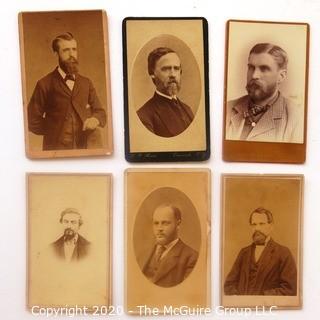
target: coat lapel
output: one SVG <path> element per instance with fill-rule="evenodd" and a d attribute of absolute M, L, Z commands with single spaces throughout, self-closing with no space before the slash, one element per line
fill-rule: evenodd
<path fill-rule="evenodd" d="M 238 104 L 233 107 L 232 112 L 230 119 L 231 126 L 232 130 L 232 136 L 236 139 L 240 139 L 241 134 L 243 129 L 245 120 L 244 117 L 244 112 L 247 111 L 248 107 L 248 99 L 241 99 L 241 100 Z"/>
<path fill-rule="evenodd" d="M 55 69 L 55 80 L 57 83 L 57 84 L 63 92 L 69 96 L 71 96 L 72 92 L 71 91 L 65 82 L 62 78 L 59 72 L 58 73 L 58 69 Z"/>
<path fill-rule="evenodd" d="M 163 277 L 171 270 L 175 267 L 178 261 L 182 248 L 182 243 L 180 239 L 177 243 L 168 253 L 161 261 L 157 272 L 154 276 L 153 278 L 153 282 L 156 282 Z"/>

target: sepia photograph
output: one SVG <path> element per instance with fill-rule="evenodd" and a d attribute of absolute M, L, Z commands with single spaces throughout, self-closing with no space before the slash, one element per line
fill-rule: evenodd
<path fill-rule="evenodd" d="M 309 25 L 305 23 L 296 23 L 228 20 L 227 25 L 225 81 L 225 95 L 224 108 L 225 112 L 224 139 L 224 159 L 228 161 L 286 162 L 301 163 L 305 160 L 307 116 L 307 100 L 309 37 Z"/>
<path fill-rule="evenodd" d="M 126 155 L 127 161 L 195 161 L 206 160 L 210 154 L 209 131 L 208 63 L 207 21 L 203 18 L 126 18 L 123 22 L 123 46 L 125 101 L 125 123 Z M 195 31 L 190 37 L 190 27 Z"/>
<path fill-rule="evenodd" d="M 161 314 L 165 314 L 165 308 L 186 306 L 191 307 L 210 307 L 210 175 L 210 171 L 205 169 L 128 169 L 125 173 L 125 179 L 126 197 L 125 201 L 126 221 L 126 248 L 125 307 L 128 314 L 147 315 L 138 307 L 143 305 L 147 308 L 159 308 Z M 201 192 L 195 193 L 195 188 Z"/>
<path fill-rule="evenodd" d="M 26 154 L 30 158 L 47 158 L 110 155 L 113 151 L 110 76 L 107 19 L 106 13 L 100 9 L 95 11 L 77 11 L 23 12 L 19 13 L 20 48 L 24 112 Z"/>
<path fill-rule="evenodd" d="M 275 306 L 280 309 L 302 308 L 302 222 L 303 200 L 303 189 L 304 179 L 303 175 L 249 175 L 223 174 L 222 179 L 222 234 L 221 255 L 222 259 L 221 272 L 221 305 L 228 307 L 247 307 L 251 308 Z"/>
<path fill-rule="evenodd" d="M 35 306 L 43 307 L 66 306 L 72 307 L 76 306 L 85 307 L 92 311 L 98 306 L 110 306 L 112 295 L 111 269 L 112 229 L 111 208 L 112 178 L 110 174 L 60 174 L 28 173 L 27 178 L 27 213 L 28 217 L 27 238 L 28 271 L 27 290 L 27 305 L 30 310 Z"/>

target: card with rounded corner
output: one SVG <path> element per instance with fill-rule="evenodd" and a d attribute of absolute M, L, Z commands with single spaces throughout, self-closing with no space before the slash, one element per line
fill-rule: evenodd
<path fill-rule="evenodd" d="M 123 61 L 124 83 L 125 147 L 126 159 L 131 162 L 189 161 L 200 161 L 207 160 L 210 155 L 209 100 L 208 57 L 208 30 L 207 21 L 203 18 L 134 18 L 130 17 L 123 20 Z"/>

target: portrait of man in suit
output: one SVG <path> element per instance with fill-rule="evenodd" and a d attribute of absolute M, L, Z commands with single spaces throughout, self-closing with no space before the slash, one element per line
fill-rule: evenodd
<path fill-rule="evenodd" d="M 37 135 L 43 136 L 42 150 L 59 150 L 82 149 L 88 148 L 88 140 L 91 148 L 101 148 L 101 138 L 98 133 L 98 127 L 104 127 L 106 123 L 106 113 L 100 102 L 95 89 L 90 79 L 80 74 L 79 69 L 77 45 L 77 41 L 70 32 L 66 32 L 55 37 L 52 42 L 52 48 L 57 58 L 57 67 L 51 72 L 39 80 L 36 85 L 27 108 L 28 120 L 28 130 Z"/>
<path fill-rule="evenodd" d="M 281 93 L 281 84 L 287 79 L 288 61 L 288 57 L 287 53 L 283 48 L 271 43 L 258 43 L 250 50 L 248 58 L 246 89 L 248 94 L 232 101 L 228 101 L 226 109 L 226 139 L 231 140 L 270 142 L 302 143 L 303 131 L 303 117 L 300 108 Z"/>
<path fill-rule="evenodd" d="M 155 87 L 154 95 L 141 107 L 137 110 L 137 115 L 148 130 L 157 135 L 163 137 L 173 137 L 178 135 L 185 131 L 194 119 L 194 115 L 192 109 L 178 98 L 178 94 L 181 87 L 181 80 L 182 68 L 180 58 L 177 52 L 168 47 L 158 47 L 149 53 L 148 58 L 148 72 Z"/>
<path fill-rule="evenodd" d="M 252 212 L 249 217 L 249 222 L 252 229 L 252 243 L 248 246 L 241 249 L 233 265 L 224 282 L 224 291 L 225 295 L 246 295 L 295 296 L 297 293 L 297 271 L 295 259 L 289 249 L 273 240 L 271 235 L 274 224 L 272 212 L 260 206 Z"/>
<path fill-rule="evenodd" d="M 180 209 L 170 204 L 162 204 L 155 209 L 152 216 L 153 232 L 155 243 L 152 251 L 147 253 L 144 260 L 145 262 L 142 270 L 145 276 L 153 283 L 158 286 L 165 287 L 172 287 L 178 285 L 186 279 L 194 268 L 198 258 L 198 252 L 193 249 L 182 241 L 179 237 L 179 230 L 182 219 L 182 217 Z"/>
<path fill-rule="evenodd" d="M 72 208 L 68 208 L 61 212 L 60 221 L 63 228 L 63 235 L 50 245 L 56 257 L 66 262 L 76 262 L 82 260 L 88 256 L 90 249 L 91 243 L 79 234 L 80 227 L 84 224 L 81 216 L 77 209 Z"/>

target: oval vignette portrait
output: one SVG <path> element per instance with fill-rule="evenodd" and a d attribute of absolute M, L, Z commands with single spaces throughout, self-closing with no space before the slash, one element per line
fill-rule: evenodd
<path fill-rule="evenodd" d="M 198 259 L 201 242 L 201 230 L 199 218 L 195 208 L 190 199 L 182 192 L 176 188 L 164 187 L 155 190 L 148 195 L 141 204 L 136 216 L 133 233 L 133 244 L 138 265 L 146 278 L 154 284 L 161 287 L 173 287 L 181 283 L 188 278 L 194 269 Z"/>
<path fill-rule="evenodd" d="M 190 47 L 180 39 L 172 35 L 164 34 L 152 39 L 143 46 L 137 55 L 133 65 L 131 81 L 133 104 L 138 117 L 144 126 L 151 132 L 158 136 L 167 138 L 174 137 L 184 132 L 192 123 L 196 115 L 199 106 L 201 95 L 201 81 L 199 67 Z"/>

